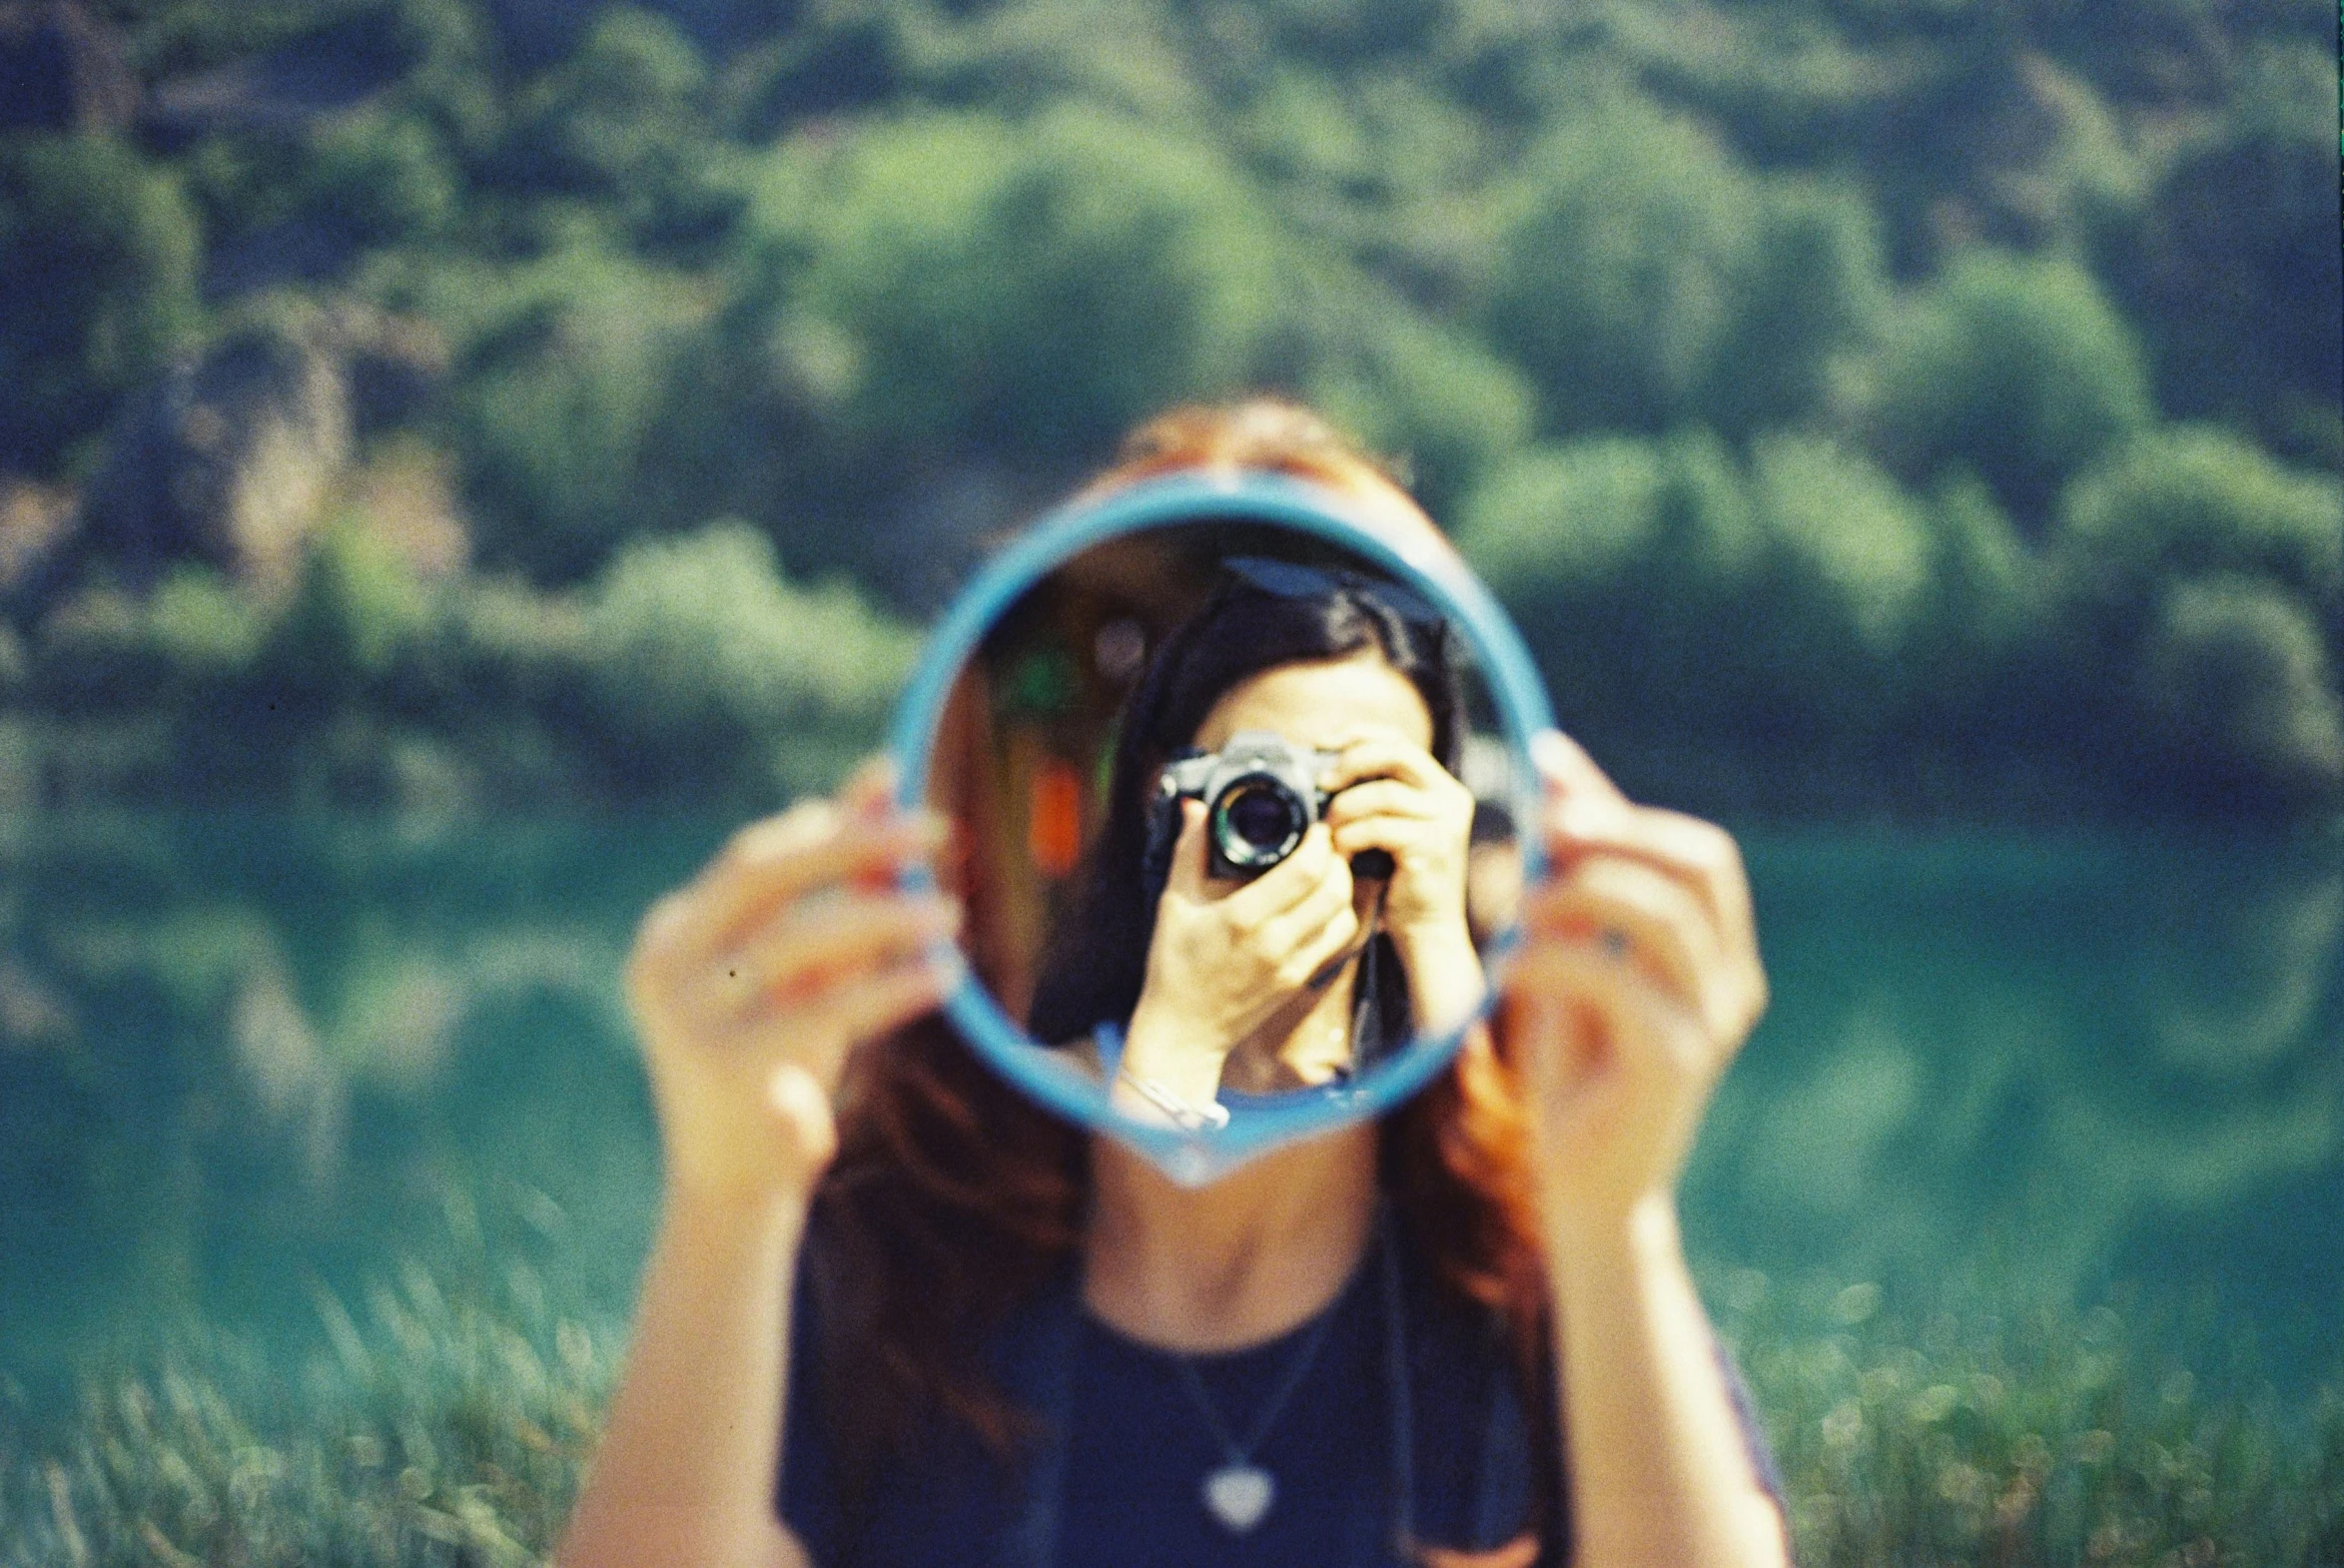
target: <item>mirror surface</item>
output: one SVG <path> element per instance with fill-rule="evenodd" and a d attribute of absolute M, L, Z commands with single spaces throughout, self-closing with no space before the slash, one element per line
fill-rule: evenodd
<path fill-rule="evenodd" d="M 905 713 L 907 784 L 953 822 L 953 840 L 935 875 L 969 907 L 961 952 L 972 978 L 950 1010 L 978 1051 L 1038 1098 L 1143 1150 L 1177 1178 L 1202 1180 L 1271 1146 L 1394 1106 L 1443 1066 L 1496 983 L 1530 865 L 1517 827 L 1535 793 L 1525 746 L 1545 707 L 1503 619 L 1432 530 L 1394 541 L 1327 492 L 1283 480 L 1272 486 L 1302 517 L 1243 515 L 1250 497 L 1211 496 L 1221 515 L 1177 517 L 1180 481 L 1158 481 L 1119 522 L 1061 513 L 949 616 Z"/>

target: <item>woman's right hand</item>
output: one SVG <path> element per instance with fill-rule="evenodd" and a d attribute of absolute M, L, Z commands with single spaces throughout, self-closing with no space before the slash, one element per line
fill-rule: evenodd
<path fill-rule="evenodd" d="M 641 923 L 626 971 L 626 995 L 644 1052 L 658 1117 L 671 1198 L 729 1205 L 808 1199 L 837 1147 L 831 1100 L 848 1052 L 936 1007 L 958 979 L 958 966 L 934 954 L 936 940 L 958 931 L 959 907 L 943 895 L 905 893 L 894 886 L 898 871 L 934 852 L 944 835 L 938 819 L 894 806 L 885 764 L 867 765 L 835 800 L 812 800 L 741 830 L 692 882 L 656 903 Z"/>
<path fill-rule="evenodd" d="M 1234 1047 L 1290 1002 L 1357 941 L 1360 932 L 1348 865 L 1333 849 L 1326 825 L 1314 823 L 1289 857 L 1251 881 L 1215 880 L 1208 875 L 1203 805 L 1188 799 L 1156 918 L 1143 989 L 1130 1026 L 1123 1063 L 1132 1074 L 1158 1083 L 1191 1105 L 1210 1105 L 1217 1097 L 1223 1064 Z"/>

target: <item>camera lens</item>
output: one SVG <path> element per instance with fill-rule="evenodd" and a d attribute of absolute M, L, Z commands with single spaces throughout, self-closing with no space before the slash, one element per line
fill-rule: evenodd
<path fill-rule="evenodd" d="M 1220 854 L 1232 865 L 1249 869 L 1265 868 L 1284 858 L 1300 837 L 1304 823 L 1300 802 L 1282 785 L 1273 780 L 1255 778 L 1241 781 L 1222 794 L 1216 805 L 1212 825 Z"/>

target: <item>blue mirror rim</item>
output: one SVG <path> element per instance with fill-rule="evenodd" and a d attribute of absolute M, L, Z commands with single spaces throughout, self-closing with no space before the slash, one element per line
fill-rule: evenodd
<path fill-rule="evenodd" d="M 1551 707 L 1533 661 L 1503 609 L 1444 539 L 1385 521 L 1334 489 L 1275 472 L 1233 470 L 1148 479 L 1095 498 L 1075 500 L 1045 515 L 986 565 L 955 600 L 931 634 L 895 714 L 889 744 L 898 769 L 899 799 L 909 807 L 923 803 L 940 719 L 962 669 L 1003 614 L 1048 573 L 1095 544 L 1138 531 L 1207 521 L 1256 521 L 1292 526 L 1358 553 L 1450 615 L 1465 636 L 1486 678 L 1511 760 L 1517 822 L 1534 823 L 1539 805 L 1530 738 L 1553 726 Z M 1477 1018 L 1436 1038 L 1415 1040 L 1341 1096 L 1304 1093 L 1245 1101 L 1221 1130 L 1187 1132 L 1141 1121 L 1115 1109 L 1105 1086 L 1027 1035 L 972 974 L 966 974 L 944 1004 L 948 1018 L 980 1056 L 1019 1089 L 1069 1120 L 1117 1138 L 1185 1184 L 1201 1184 L 1278 1146 L 1385 1114 L 1425 1086 L 1453 1057 Z M 1523 833 L 1524 881 L 1535 882 L 1545 870 L 1542 834 Z M 1500 960 L 1519 938 L 1518 928 L 1493 937 L 1489 956 Z M 925 868 L 906 873 L 906 887 L 933 886 Z"/>

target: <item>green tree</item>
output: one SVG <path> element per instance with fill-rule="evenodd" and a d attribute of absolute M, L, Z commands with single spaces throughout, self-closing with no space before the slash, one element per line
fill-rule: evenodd
<path fill-rule="evenodd" d="M 314 140 L 303 158 L 299 206 L 351 247 L 371 247 L 427 241 L 447 228 L 457 211 L 461 195 L 455 172 L 429 128 L 412 117 L 365 114 L 330 124 Z"/>
<path fill-rule="evenodd" d="M 2336 803 L 2344 794 L 2344 698 L 2339 697 L 2335 665 L 2318 627 L 2299 601 L 2268 582 L 2232 574 L 2178 581 L 2164 594 L 2140 660 L 2136 697 L 2144 714 L 2150 749 L 2143 786 L 2165 800 L 2227 816 L 2293 812 Z"/>
<path fill-rule="evenodd" d="M 1727 743 L 1718 726 L 1734 723 L 1746 689 L 1739 679 L 1756 613 L 1745 589 L 1762 561 L 1745 475 L 1715 436 L 1684 434 L 1661 442 L 1616 435 L 1526 449 L 1497 467 L 1465 500 L 1454 532 L 1459 545 L 1515 618 L 1546 674 L 1562 723 L 1600 751 L 1637 768 L 1632 753 L 1696 742 Z"/>
<path fill-rule="evenodd" d="M 2081 592 L 2134 613 L 2168 581 L 2219 573 L 2242 573 L 2265 578 L 2293 594 L 2334 630 L 2344 609 L 2344 497 L 2331 477 L 2287 469 L 2241 436 L 2210 427 L 2177 426 L 2135 440 L 2075 482 L 2063 499 L 2053 545 Z"/>
<path fill-rule="evenodd" d="M 1530 370 L 1541 391 L 1545 426 L 1556 432 L 1605 427 L 1653 432 L 1690 418 L 1743 438 L 1762 428 L 1804 421 L 1823 411 L 1833 364 L 1875 329 L 1885 293 L 1878 243 L 1867 204 L 1851 188 L 1752 174 L 1709 130 L 1638 97 L 1615 94 L 1579 108 L 1529 155 L 1525 171 L 1500 198 L 1498 260 L 1483 321 L 1490 339 Z"/>
<path fill-rule="evenodd" d="M 2336 77 L 2332 44 L 2246 51 L 2225 116 L 2170 159 L 2141 210 L 2107 228 L 2096 247 L 2102 271 L 2148 337 L 2161 400 L 2175 415 L 2240 422 L 2295 459 L 2344 468 L 2344 262 L 2339 251 Z"/>
<path fill-rule="evenodd" d="M 381 698 L 395 668 L 431 630 L 433 614 L 429 596 L 403 561 L 353 525 L 328 528 L 313 544 L 300 585 L 275 625 L 261 656 L 262 677 L 273 690 L 298 703 L 362 702 Z"/>
<path fill-rule="evenodd" d="M 2131 331 L 2106 300 L 2090 275 L 2073 264 L 1978 250 L 1963 253 L 1909 306 L 1880 359 L 1873 424 L 1880 447 L 1896 470 L 1915 480 L 1966 466 L 1984 478 L 2002 504 L 2027 523 L 2043 519 L 2065 480 L 2147 424 L 2154 414 L 2144 363 Z"/>
<path fill-rule="evenodd" d="M 1727 150 L 1689 120 L 1665 114 L 1639 98 L 1617 94 L 1575 116 L 1532 150 L 1519 181 L 1503 198 L 1498 262 L 1485 319 L 1490 338 L 1529 369 L 1539 386 L 1546 427 L 1560 432 L 1605 427 L 1654 432 L 1680 415 L 1707 372 L 1712 346 L 1730 316 L 1737 261 L 1749 244 L 1757 219 L 1758 199 Z"/>
<path fill-rule="evenodd" d="M 449 315 L 466 312 L 448 404 L 448 430 L 478 523 L 477 542 L 484 563 L 519 567 L 540 580 L 569 581 L 588 575 L 630 533 L 690 514 L 665 486 L 674 475 L 659 465 L 659 433 L 676 391 L 676 347 L 697 318 L 688 288 L 674 276 L 610 252 L 580 246 L 508 275 L 471 275 L 459 285 L 488 299 L 443 303 Z"/>
<path fill-rule="evenodd" d="M 1741 462 L 1712 434 L 1685 433 L 1658 441 L 1617 435 L 1528 450 L 1500 466 L 1463 507 L 1458 542 L 1514 615 L 1547 674 L 1561 720 L 1646 787 L 1724 807 L 1750 803 L 1721 793 L 1723 776 L 1826 791 L 1828 801 L 1898 787 L 1959 760 L 1961 737 L 2011 736 L 2040 720 L 2041 698 L 2024 689 L 2039 623 L 2040 570 L 1975 480 L 1933 497 L 1914 496 L 1863 455 L 1817 435 L 1766 434 Z"/>
<path fill-rule="evenodd" d="M 874 612 L 847 588 L 803 589 L 783 579 L 768 539 L 744 523 L 723 521 L 682 538 L 633 543 L 620 553 L 587 595 L 584 667 L 587 695 L 619 776 L 633 786 L 728 792 L 749 800 L 833 784 L 850 757 L 875 739 L 885 710 L 910 668 L 917 641 L 912 631 Z"/>
<path fill-rule="evenodd" d="M 548 196 L 611 206 L 626 229 L 646 250 L 689 258 L 728 232 L 743 202 L 732 182 L 733 156 L 713 128 L 707 67 L 688 39 L 669 21 L 647 10 L 618 6 L 600 16 L 572 56 L 532 85 L 518 101 L 503 153 L 493 166 L 496 181 L 539 201 Z"/>
<path fill-rule="evenodd" d="M 1531 434 L 1537 393 L 1520 368 L 1494 355 L 1469 332 L 1415 309 L 1357 269 L 1337 263 L 1307 277 L 1300 273 L 1284 293 L 1272 342 L 1294 345 L 1290 374 L 1268 379 L 1289 386 L 1372 448 L 1400 459 L 1414 493 L 1436 517 L 1448 516 L 1478 478 L 1514 453 Z"/>
<path fill-rule="evenodd" d="M 1886 285 L 1874 216 L 1862 195 L 1850 187 L 1782 180 L 1766 186 L 1755 237 L 1730 269 L 1724 320 L 1708 352 L 1694 403 L 1715 427 L 1738 436 L 1814 418 L 1827 410 L 1838 361 L 1878 331 L 1886 303 Z"/>
<path fill-rule="evenodd" d="M 987 531 L 1105 457 L 1131 424 L 1176 400 L 1226 394 L 1254 384 L 1267 364 L 1280 290 L 1278 235 L 1249 188 L 1209 151 L 1097 109 L 1068 106 L 1025 123 L 979 114 L 921 113 L 878 123 L 844 136 L 788 142 L 764 159 L 728 302 L 696 340 L 662 443 L 662 469 L 700 487 L 701 515 L 719 508 L 755 518 L 791 540 L 792 557 L 816 569 L 848 564 L 901 597 L 933 591 L 923 572 L 946 572 Z"/>
<path fill-rule="evenodd" d="M 977 117 L 918 117 L 863 132 L 824 169 L 803 215 L 811 252 L 789 326 L 804 341 L 836 343 L 836 418 L 861 442 L 985 450 L 1059 470 L 1097 456 L 1134 420 L 1175 399 L 1224 392 L 1246 382 L 1277 285 L 1275 238 L 1249 190 L 1209 152 L 1096 111 L 1069 107 L 1025 127 Z"/>
<path fill-rule="evenodd" d="M 121 394 L 150 376 L 191 337 L 198 320 L 196 222 L 175 178 L 119 142 L 100 137 L 23 134 L 0 138 L 0 465 L 53 475 L 66 463 L 75 444 L 97 431 Z"/>
<path fill-rule="evenodd" d="M 2051 556 L 2058 573 L 2066 677 L 2096 728 L 2100 748 L 2132 770 L 2132 790 L 2151 803 L 2231 813 L 2313 809 L 2336 799 L 2336 668 L 2344 648 L 2344 498 L 2331 478 L 2289 470 L 2234 433 L 2184 425 L 2136 440 L 2075 482 L 2063 498 Z"/>

